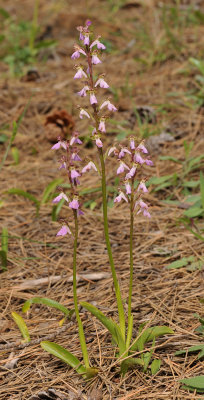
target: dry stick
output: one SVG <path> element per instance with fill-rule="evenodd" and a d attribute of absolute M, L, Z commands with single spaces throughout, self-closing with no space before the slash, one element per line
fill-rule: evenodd
<path fill-rule="evenodd" d="M 26 347 L 27 347 L 38 344 L 43 340 L 49 340 L 53 339 L 59 334 L 66 331 L 67 329 L 67 334 L 70 335 L 75 334 L 73 333 L 78 333 L 78 331 L 74 332 L 69 332 L 68 329 L 69 328 L 72 326 L 73 326 L 73 322 L 69 322 L 69 324 L 67 324 L 62 327 L 61 328 L 56 330 L 55 332 L 48 335 L 42 338 L 39 338 L 26 343 L 19 344 L 19 342 L 12 343 L 8 343 L 4 345 L 0 345 L 0 350 L 4 350 L 16 348 L 14 349 L 23 349 Z"/>
<path fill-rule="evenodd" d="M 18 285 L 19 286 L 14 286 L 13 289 L 18 290 L 24 290 L 33 288 L 33 286 L 37 286 L 44 285 L 50 282 L 53 283 L 57 282 L 61 279 L 63 279 L 66 277 L 58 276 L 51 276 L 49 277 L 43 278 L 30 280 L 26 280 L 26 282 L 24 282 Z M 102 272 L 92 272 L 94 273 L 81 274 L 77 274 L 77 281 L 85 280 L 86 281 L 95 281 L 103 279 L 108 278 L 110 277 L 110 273 Z M 73 281 L 73 277 L 72 276 L 67 279 L 67 282 L 71 282 Z"/>

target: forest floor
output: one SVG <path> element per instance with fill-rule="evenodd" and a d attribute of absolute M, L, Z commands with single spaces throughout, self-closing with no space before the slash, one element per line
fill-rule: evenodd
<path fill-rule="evenodd" d="M 0 400 L 11 400 L 46 399 L 127 400 L 131 399 L 178 400 L 202 399 L 202 395 L 183 389 L 179 380 L 203 374 L 204 364 L 196 353 L 175 357 L 175 352 L 203 342 L 203 337 L 195 331 L 201 324 L 194 313 L 204 316 L 203 304 L 199 301 L 204 297 L 203 271 L 204 255 L 202 210 L 191 214 L 192 206 L 201 209 L 199 201 L 204 149 L 204 64 L 198 64 L 204 57 L 204 10 L 200 1 L 129 1 L 79 0 L 39 1 L 38 23 L 40 28 L 35 45 L 43 40 L 56 41 L 55 45 L 36 49 L 29 66 L 21 44 L 27 46 L 29 26 L 19 33 L 18 22 L 22 21 L 31 23 L 33 16 L 33 0 L 12 1 L 8 0 L 2 5 L 8 14 L 0 16 L 5 35 L 1 42 L 0 115 L 0 150 L 3 158 L 11 135 L 13 121 L 18 120 L 28 102 L 28 106 L 1 172 L 0 226 L 8 230 L 7 270 L 2 272 L 0 278 L 1 335 L 0 340 Z M 44 199 L 45 188 L 54 180 L 61 177 L 58 169 L 57 156 L 51 148 L 57 137 L 76 128 L 83 139 L 83 156 L 97 159 L 96 149 L 90 141 L 87 119 L 79 120 L 77 106 L 81 100 L 76 94 L 81 84 L 73 80 L 74 64 L 70 57 L 78 36 L 76 26 L 83 25 L 86 19 L 91 19 L 96 34 L 101 35 L 107 48 L 102 57 L 103 62 L 98 68 L 99 73 L 104 72 L 112 90 L 106 92 L 118 109 L 109 123 L 104 147 L 108 148 L 120 138 L 127 144 L 126 134 L 134 134 L 138 141 L 145 138 L 154 166 L 145 168 L 146 179 L 150 180 L 147 200 L 151 207 L 151 219 L 147 221 L 140 213 L 135 222 L 133 306 L 135 336 L 141 323 L 148 322 L 152 325 L 168 325 L 175 333 L 157 339 L 153 357 L 161 359 L 161 366 L 156 375 L 144 373 L 138 366 L 121 378 L 119 365 L 113 349 L 108 331 L 84 309 L 80 310 L 91 362 L 101 372 L 91 381 L 86 382 L 65 364 L 42 350 L 39 343 L 46 338 L 62 345 L 81 359 L 81 354 L 75 317 L 59 328 L 60 312 L 40 305 L 33 305 L 28 315 L 24 316 L 32 340 L 26 347 L 21 344 L 21 335 L 11 316 L 12 310 L 23 316 L 21 309 L 24 302 L 34 296 L 49 297 L 69 308 L 73 308 L 72 277 L 72 255 L 73 241 L 69 238 L 55 238 L 60 225 L 53 217 L 52 194 Z M 91 172 L 83 177 L 85 212 L 80 221 L 78 260 L 78 299 L 91 302 L 108 316 L 117 319 L 117 310 L 103 232 L 100 186 L 97 173 Z M 108 185 L 115 189 L 109 192 L 109 215 L 110 235 L 117 272 L 125 305 L 128 296 L 129 252 L 128 246 L 129 230 L 129 217 L 127 204 L 112 205 L 118 185 L 115 160 L 110 157 L 107 162 Z M 20 189 L 34 196 L 41 205 L 36 216 L 36 202 L 10 189 Z M 56 118 L 55 113 L 63 110 L 70 116 L 64 122 Z M 172 262 L 184 259 L 183 267 L 166 268 Z M 47 392 L 47 397 L 36 396 L 41 391 Z M 54 388 L 55 394 L 49 394 L 49 388 Z M 63 209 L 59 216 L 66 216 Z M 6 58 L 10 54 L 12 59 Z"/>

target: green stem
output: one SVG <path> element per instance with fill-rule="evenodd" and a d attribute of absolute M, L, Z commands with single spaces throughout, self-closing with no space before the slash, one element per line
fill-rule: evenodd
<path fill-rule="evenodd" d="M 32 24 L 31 29 L 29 41 L 29 45 L 31 52 L 34 48 L 34 46 L 36 35 L 36 34 L 38 26 L 38 14 L 39 4 L 39 0 L 35 0 L 34 4 L 34 8 Z"/>
<path fill-rule="evenodd" d="M 89 368 L 89 361 L 86 343 L 84 333 L 83 326 L 80 317 L 78 307 L 77 294 L 77 290 L 76 269 L 76 263 L 77 251 L 78 231 L 78 225 L 77 210 L 73 210 L 75 225 L 75 236 L 74 241 L 73 262 L 73 290 L 74 304 L 76 317 L 78 325 L 81 348 L 83 356 L 84 363 L 86 368 Z"/>
<path fill-rule="evenodd" d="M 130 208 L 130 244 L 129 248 L 130 254 L 130 270 L 129 289 L 128 308 L 128 326 L 129 326 L 131 319 L 131 306 L 132 296 L 133 276 L 133 235 L 134 215 L 134 209 L 133 211 L 134 205 L 134 179 L 132 179 L 131 191 Z"/>
<path fill-rule="evenodd" d="M 102 191 L 103 209 L 104 227 L 104 231 L 107 249 L 112 274 L 117 302 L 118 308 L 120 327 L 123 339 L 125 340 L 125 317 L 123 305 L 121 295 L 121 293 L 116 273 L 113 259 L 109 236 L 108 222 L 107 203 L 106 181 L 105 166 L 103 153 L 102 148 L 98 148 L 101 166 L 101 171 L 102 177 L 101 181 L 102 185 Z"/>

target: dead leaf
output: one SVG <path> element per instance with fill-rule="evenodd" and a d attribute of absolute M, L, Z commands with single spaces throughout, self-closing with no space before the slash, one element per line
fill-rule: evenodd
<path fill-rule="evenodd" d="M 46 138 L 52 143 L 56 142 L 57 137 L 59 136 L 63 139 L 67 139 L 68 135 L 72 133 L 75 126 L 75 123 L 72 116 L 68 114 L 66 110 L 58 110 L 60 111 L 55 111 L 51 114 L 47 116 L 45 123 L 46 131 Z"/>

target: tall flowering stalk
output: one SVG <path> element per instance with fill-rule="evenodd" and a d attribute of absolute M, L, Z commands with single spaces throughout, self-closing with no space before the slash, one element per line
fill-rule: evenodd
<path fill-rule="evenodd" d="M 105 75 L 103 74 L 99 76 L 94 81 L 93 68 L 94 66 L 101 63 L 99 52 L 101 50 L 105 50 L 105 45 L 100 40 L 100 35 L 95 40 L 91 40 L 93 37 L 92 33 L 90 29 L 91 22 L 87 20 L 85 27 L 81 26 L 77 28 L 80 33 L 79 39 L 81 43 L 81 46 L 76 45 L 75 50 L 71 57 L 73 59 L 77 59 L 82 56 L 85 56 L 88 68 L 87 67 L 86 72 L 81 64 L 75 66 L 76 72 L 74 79 L 85 78 L 84 87 L 78 93 L 79 96 L 84 97 L 89 93 L 90 104 L 92 108 L 92 113 L 91 115 L 85 110 L 81 108 L 79 114 L 80 118 L 86 117 L 91 119 L 94 125 L 92 134 L 98 151 L 101 168 L 101 178 L 102 196 L 103 208 L 104 230 L 106 243 L 115 291 L 117 301 L 120 327 L 123 338 L 125 340 L 125 318 L 124 309 L 121 296 L 121 292 L 118 281 L 115 268 L 110 241 L 109 234 L 108 219 L 107 202 L 106 179 L 106 174 L 103 147 L 103 136 L 106 132 L 106 127 L 105 125 L 108 115 L 103 113 L 105 109 L 112 113 L 118 109 L 108 99 L 100 104 L 97 99 L 96 94 L 99 88 L 107 89 L 109 86 L 105 79 Z"/>

